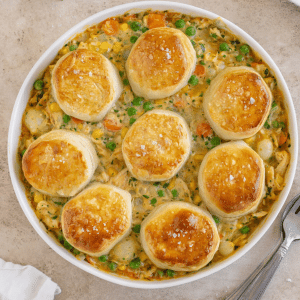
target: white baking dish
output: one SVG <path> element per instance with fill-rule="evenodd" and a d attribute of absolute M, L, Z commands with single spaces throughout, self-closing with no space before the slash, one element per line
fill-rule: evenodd
<path fill-rule="evenodd" d="M 21 131 L 21 120 L 34 82 L 55 57 L 66 41 L 75 35 L 76 33 L 84 31 L 88 26 L 96 24 L 107 18 L 125 13 L 130 10 L 138 11 L 146 9 L 161 10 L 171 10 L 197 16 L 206 17 L 213 19 L 220 17 L 215 14 L 193 6 L 173 2 L 143 1 L 118 6 L 98 13 L 86 19 L 78 24 L 68 31 L 52 44 L 36 63 L 27 76 L 20 90 L 15 103 L 10 123 L 8 139 L 8 159 L 10 174 L 14 189 L 20 204 L 26 216 L 34 228 L 45 242 L 55 251 L 64 258 L 76 266 L 96 276 L 114 283 L 126 286 L 138 288 L 161 288 L 179 285 L 199 279 L 218 271 L 234 262 L 248 251 L 264 234 L 273 222 L 284 203 L 290 190 L 293 180 L 296 168 L 298 148 L 298 137 L 295 111 L 291 97 L 287 86 L 282 75 L 272 59 L 257 42 L 241 29 L 226 19 L 222 19 L 228 27 L 233 33 L 241 38 L 251 46 L 253 50 L 257 51 L 275 73 L 279 86 L 283 92 L 289 114 L 289 128 L 292 144 L 290 149 L 291 157 L 290 165 L 286 177 L 286 185 L 280 195 L 279 200 L 273 207 L 272 211 L 264 222 L 252 236 L 251 241 L 230 257 L 223 261 L 205 268 L 194 274 L 182 278 L 160 281 L 141 281 L 131 280 L 103 272 L 93 267 L 86 262 L 77 260 L 74 256 L 57 243 L 46 233 L 26 199 L 24 187 L 19 177 L 20 167 L 16 160 L 17 154 L 18 142 Z"/>

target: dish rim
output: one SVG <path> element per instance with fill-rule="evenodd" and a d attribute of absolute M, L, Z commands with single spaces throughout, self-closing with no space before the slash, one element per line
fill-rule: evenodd
<path fill-rule="evenodd" d="M 266 232 L 274 221 L 280 210 L 284 204 L 290 190 L 295 174 L 297 162 L 298 144 L 298 133 L 296 115 L 292 99 L 286 83 L 279 69 L 268 53 L 248 34 L 239 27 L 228 20 L 214 13 L 195 6 L 175 2 L 159 1 L 141 1 L 121 5 L 101 11 L 85 19 L 74 26 L 57 39 L 43 54 L 34 65 L 26 77 L 17 96 L 12 113 L 10 123 L 8 135 L 8 162 L 10 175 L 15 193 L 22 209 L 30 223 L 43 240 L 58 254 L 69 262 L 83 270 L 100 278 L 120 285 L 129 287 L 147 289 L 163 288 L 175 286 L 191 282 L 210 275 L 226 267 L 236 261 L 250 250 L 262 237 Z M 42 73 L 55 57 L 66 41 L 71 39 L 78 33 L 83 31 L 88 27 L 98 23 L 110 17 L 123 14 L 131 10 L 141 11 L 146 9 L 159 10 L 168 10 L 182 12 L 191 15 L 205 17 L 212 19 L 221 18 L 228 28 L 236 35 L 240 37 L 245 41 L 257 52 L 276 74 L 276 78 L 279 86 L 284 95 L 286 107 L 289 119 L 289 128 L 292 144 L 290 148 L 291 161 L 285 179 L 286 185 L 282 191 L 277 202 L 272 206 L 272 210 L 267 218 L 253 234 L 250 239 L 249 243 L 244 246 L 233 255 L 225 260 L 203 269 L 196 273 L 175 279 L 156 281 L 142 281 L 129 279 L 99 270 L 84 261 L 80 261 L 60 245 L 43 229 L 41 224 L 37 218 L 24 193 L 25 189 L 19 177 L 20 167 L 16 159 L 21 126 L 22 116 L 26 106 L 31 89 L 36 78 Z"/>

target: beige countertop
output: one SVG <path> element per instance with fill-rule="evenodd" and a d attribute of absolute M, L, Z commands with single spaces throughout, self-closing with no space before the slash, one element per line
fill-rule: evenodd
<path fill-rule="evenodd" d="M 135 1 L 123 0 L 63 0 L 0 0 L 0 57 L 1 65 L 0 88 L 1 92 L 0 127 L 0 135 L 3 140 L 0 144 L 0 257 L 5 260 L 24 265 L 31 264 L 52 278 L 62 289 L 61 295 L 57 296 L 56 300 L 69 299 L 206 299 L 220 299 L 240 284 L 255 268 L 273 246 L 278 236 L 278 218 L 262 239 L 244 256 L 228 267 L 210 276 L 186 285 L 158 290 L 139 290 L 120 286 L 104 281 L 77 268 L 56 254 L 37 234 L 23 213 L 13 190 L 9 175 L 7 163 L 7 136 L 11 113 L 18 91 L 31 68 L 46 49 L 59 37 L 74 25 L 89 16 L 107 8 Z M 186 0 L 182 2 L 203 8 L 220 15 L 238 25 L 253 37 L 271 56 L 283 74 L 292 95 L 297 115 L 300 113 L 300 8 L 288 1 L 272 0 Z M 287 255 L 281 264 L 263 298 L 265 300 L 300 299 L 300 269 L 299 248 L 300 244 L 296 242 L 291 247 Z M 300 169 L 298 165 L 295 179 L 287 202 L 300 191 Z"/>

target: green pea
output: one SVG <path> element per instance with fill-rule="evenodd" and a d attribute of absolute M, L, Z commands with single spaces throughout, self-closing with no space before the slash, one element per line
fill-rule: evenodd
<path fill-rule="evenodd" d="M 124 73 L 123 71 L 119 71 L 120 78 L 121 77 L 123 77 Z"/>
<path fill-rule="evenodd" d="M 277 120 L 276 120 L 272 122 L 272 124 L 274 128 L 278 128 L 279 126 L 279 124 Z"/>
<path fill-rule="evenodd" d="M 35 81 L 34 84 L 34 88 L 37 90 L 42 90 L 44 86 L 44 84 L 43 80 L 39 79 Z"/>
<path fill-rule="evenodd" d="M 135 118 L 130 118 L 129 124 L 131 125 L 137 120 Z"/>
<path fill-rule="evenodd" d="M 109 266 L 110 270 L 115 271 L 117 267 L 117 264 L 113 262 L 110 262 L 108 266 Z"/>
<path fill-rule="evenodd" d="M 230 49 L 229 45 L 226 43 L 221 43 L 219 47 L 220 51 L 229 51 Z"/>
<path fill-rule="evenodd" d="M 175 24 L 176 28 L 183 28 L 185 25 L 185 21 L 182 19 L 180 19 L 176 21 Z"/>
<path fill-rule="evenodd" d="M 173 189 L 171 192 L 174 198 L 178 196 L 179 193 L 178 192 L 176 189 Z"/>
<path fill-rule="evenodd" d="M 219 137 L 216 136 L 212 138 L 211 141 L 210 140 L 212 146 L 215 146 L 220 145 L 221 141 Z"/>
<path fill-rule="evenodd" d="M 129 22 L 130 28 L 134 31 L 138 31 L 140 29 L 141 25 L 139 22 L 135 21 L 131 22 Z"/>
<path fill-rule="evenodd" d="M 79 255 L 80 254 L 80 250 L 79 252 L 78 250 L 74 248 L 73 251 L 73 252 L 75 255 Z"/>
<path fill-rule="evenodd" d="M 246 45 L 244 45 L 240 47 L 240 51 L 246 55 L 247 54 L 251 51 L 250 50 L 249 46 L 245 44 Z"/>
<path fill-rule="evenodd" d="M 64 114 L 63 119 L 64 123 L 67 124 L 71 119 L 72 118 L 68 115 Z"/>
<path fill-rule="evenodd" d="M 239 62 L 243 61 L 244 59 L 243 55 L 238 55 L 237 57 L 236 55 L 236 60 Z"/>
<path fill-rule="evenodd" d="M 132 229 L 132 231 L 136 233 L 140 233 L 141 225 L 140 224 L 136 224 Z"/>
<path fill-rule="evenodd" d="M 111 149 L 109 150 L 114 151 L 115 147 L 116 149 L 116 144 L 114 142 L 110 142 L 106 144 L 106 148 Z"/>
<path fill-rule="evenodd" d="M 140 258 L 136 258 L 132 260 L 129 264 L 129 265 L 132 269 L 136 269 L 140 267 L 141 263 Z"/>
<path fill-rule="evenodd" d="M 132 102 L 132 105 L 136 106 L 140 106 L 142 103 L 143 98 L 139 97 L 135 97 Z"/>
<path fill-rule="evenodd" d="M 70 250 L 74 247 L 70 244 L 65 240 L 64 241 L 64 247 L 68 250 Z"/>
<path fill-rule="evenodd" d="M 270 127 L 270 125 L 267 121 L 264 123 L 264 127 L 267 129 L 271 128 Z"/>
<path fill-rule="evenodd" d="M 212 216 L 216 224 L 219 224 L 220 222 L 219 218 L 216 216 L 214 215 Z"/>
<path fill-rule="evenodd" d="M 159 197 L 163 197 L 164 195 L 164 191 L 162 190 L 158 190 L 157 192 L 159 196 Z"/>
<path fill-rule="evenodd" d="M 146 111 L 152 110 L 154 108 L 151 102 L 145 102 L 143 105 L 143 109 Z"/>
<path fill-rule="evenodd" d="M 70 51 L 73 51 L 77 49 L 79 47 L 76 45 L 70 45 L 69 48 Z"/>
<path fill-rule="evenodd" d="M 130 38 L 130 42 L 134 44 L 136 42 L 138 38 L 137 36 L 131 36 Z"/>
<path fill-rule="evenodd" d="M 124 79 L 123 82 L 123 84 L 126 85 L 124 86 L 129 85 L 129 80 L 128 79 Z"/>
<path fill-rule="evenodd" d="M 168 269 L 167 271 L 167 275 L 170 277 L 174 277 L 175 273 L 175 271 L 171 270 Z"/>
<path fill-rule="evenodd" d="M 245 234 L 249 232 L 250 230 L 251 229 L 247 226 L 245 226 L 239 229 L 242 234 Z"/>
<path fill-rule="evenodd" d="M 136 114 L 137 110 L 137 109 L 133 107 L 129 107 L 131 108 L 128 108 L 127 112 L 128 116 L 132 116 Z"/>
<path fill-rule="evenodd" d="M 156 202 L 157 204 L 157 200 L 158 199 L 154 198 L 150 200 L 151 205 L 154 206 L 155 206 Z"/>
<path fill-rule="evenodd" d="M 189 80 L 188 83 L 193 86 L 197 85 L 199 81 L 197 77 L 194 75 L 192 75 Z"/>
<path fill-rule="evenodd" d="M 98 260 L 101 262 L 106 262 L 108 260 L 108 256 L 107 255 L 103 255 L 99 257 L 98 256 Z"/>
<path fill-rule="evenodd" d="M 185 30 L 186 35 L 190 36 L 194 36 L 196 34 L 196 30 L 193 26 L 189 26 L 188 28 L 187 26 L 186 32 Z"/>
<path fill-rule="evenodd" d="M 24 149 L 23 151 L 22 149 L 21 156 L 23 157 L 26 151 L 26 149 Z"/>
<path fill-rule="evenodd" d="M 211 79 L 207 79 L 206 82 L 209 86 L 211 82 Z"/>

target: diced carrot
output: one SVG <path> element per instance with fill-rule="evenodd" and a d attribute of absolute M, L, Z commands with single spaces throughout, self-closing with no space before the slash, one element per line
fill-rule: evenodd
<path fill-rule="evenodd" d="M 287 134 L 285 133 L 281 133 L 280 137 L 279 138 L 279 143 L 278 141 L 279 146 L 283 145 L 287 140 Z"/>
<path fill-rule="evenodd" d="M 199 123 L 197 126 L 196 132 L 199 137 L 204 136 L 202 137 L 207 137 L 213 134 L 213 133 L 212 129 L 208 123 Z"/>
<path fill-rule="evenodd" d="M 127 21 L 132 20 L 137 18 L 136 14 L 132 14 L 132 15 L 125 16 L 123 17 L 123 21 Z"/>
<path fill-rule="evenodd" d="M 76 124 L 84 123 L 83 122 L 83 120 L 78 119 L 74 117 L 71 117 L 72 121 Z"/>
<path fill-rule="evenodd" d="M 149 14 L 148 17 L 147 24 L 149 29 L 160 27 L 164 27 L 166 26 L 165 17 L 164 15 L 158 14 Z"/>
<path fill-rule="evenodd" d="M 115 20 L 107 20 L 102 27 L 103 31 L 108 35 L 116 35 L 118 33 L 119 29 L 119 22 Z"/>
<path fill-rule="evenodd" d="M 182 99 L 180 98 L 174 101 L 174 106 L 177 108 L 181 108 L 185 107 L 185 101 Z"/>
<path fill-rule="evenodd" d="M 204 77 L 206 73 L 206 70 L 204 66 L 202 65 L 196 65 L 196 67 L 194 73 L 196 75 L 200 77 Z"/>
<path fill-rule="evenodd" d="M 103 124 L 104 126 L 107 130 L 115 132 L 120 130 L 123 127 L 121 126 L 114 120 L 108 119 L 104 119 Z"/>
<path fill-rule="evenodd" d="M 252 62 L 251 65 L 252 68 L 256 68 L 257 66 L 263 64 L 261 63 Z"/>

